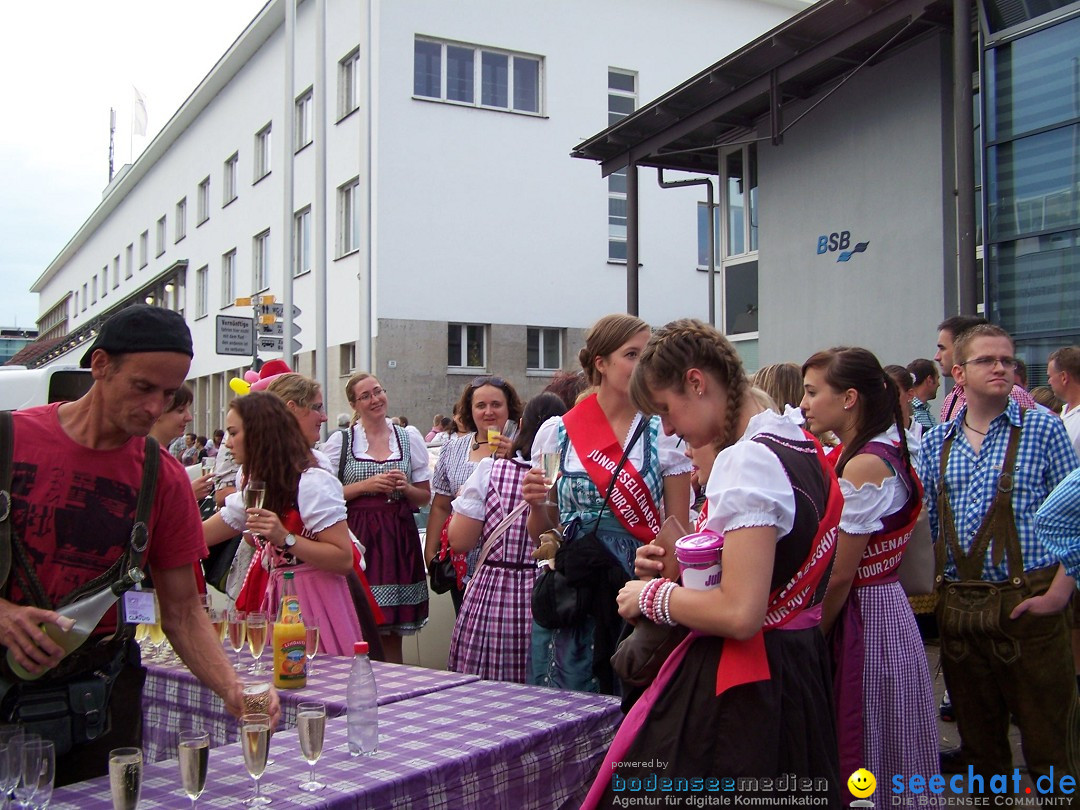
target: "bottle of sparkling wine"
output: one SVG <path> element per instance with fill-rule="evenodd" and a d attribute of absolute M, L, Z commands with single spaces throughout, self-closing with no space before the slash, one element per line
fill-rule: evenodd
<path fill-rule="evenodd" d="M 140 568 L 132 568 L 119 580 L 106 589 L 90 594 L 75 602 L 56 609 L 56 613 L 68 620 L 68 630 L 51 623 L 43 623 L 40 628 L 55 642 L 65 650 L 65 655 L 70 654 L 81 646 L 89 637 L 107 611 L 117 602 L 121 595 L 132 588 L 145 578 Z M 8 665 L 16 676 L 24 680 L 35 680 L 45 673 L 33 674 L 18 664 L 9 649 L 6 655 Z"/>

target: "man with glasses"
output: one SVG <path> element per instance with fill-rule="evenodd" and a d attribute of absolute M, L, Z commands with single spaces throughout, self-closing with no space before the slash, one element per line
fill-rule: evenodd
<path fill-rule="evenodd" d="M 1015 367 L 1014 344 L 1007 332 L 996 326 L 981 323 L 963 332 L 952 347 L 952 377 L 965 389 L 966 399 L 949 422 L 939 425 L 925 435 L 919 466 L 932 531 L 937 542 L 939 575 L 944 575 L 938 608 L 942 662 L 962 738 L 961 756 L 965 764 L 986 777 L 1012 772 L 1008 729 L 1011 714 L 1020 728 L 1025 758 L 1033 779 L 1052 773 L 1056 791 L 1059 776 L 1077 774 L 1076 752 L 1068 752 L 1067 740 L 1080 739 L 1069 629 L 1063 610 L 1076 584 L 1036 535 L 1033 517 L 1041 502 L 1079 464 L 1059 418 L 1034 410 L 1022 410 L 1010 397 Z"/>
<path fill-rule="evenodd" d="M 953 377 L 952 373 L 955 342 L 968 330 L 976 326 L 987 324 L 986 318 L 959 315 L 948 318 L 938 325 L 937 350 L 933 359 L 940 364 L 942 376 Z M 955 385 L 942 402 L 940 422 L 948 422 L 956 416 L 966 401 L 964 385 L 955 379 Z M 1036 409 L 1037 405 L 1033 398 L 1023 387 L 1014 384 L 1009 395 L 1023 408 Z"/>
<path fill-rule="evenodd" d="M 1069 346 L 1057 350 L 1050 354 L 1047 366 L 1049 384 L 1056 396 L 1065 403 L 1061 412 L 1061 417 L 1072 443 L 1078 454 L 1080 454 L 1080 346 Z"/>

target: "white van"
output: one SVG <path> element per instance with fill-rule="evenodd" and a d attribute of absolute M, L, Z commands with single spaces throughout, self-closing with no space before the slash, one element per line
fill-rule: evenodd
<path fill-rule="evenodd" d="M 59 401 L 71 401 L 79 398 L 88 391 L 94 381 L 89 370 L 71 366 L 56 365 L 31 370 L 24 366 L 0 366 L 0 410 L 18 410 Z"/>

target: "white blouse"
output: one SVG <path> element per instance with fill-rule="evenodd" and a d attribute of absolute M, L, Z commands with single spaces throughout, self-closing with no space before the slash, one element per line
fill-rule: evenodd
<path fill-rule="evenodd" d="M 306 531 L 315 534 L 346 519 L 346 508 L 341 484 L 334 475 L 320 467 L 310 467 L 300 476 L 297 501 L 297 508 Z M 238 490 L 226 497 L 224 505 L 220 512 L 224 521 L 237 532 L 243 532 L 246 522 L 246 513 L 243 490 Z M 238 471 L 237 482 L 244 481 Z"/>
<path fill-rule="evenodd" d="M 844 497 L 844 504 L 839 528 L 848 534 L 859 535 L 871 534 L 883 528 L 882 518 L 897 512 L 905 503 L 909 495 L 909 490 L 903 478 L 894 472 L 893 475 L 885 479 L 880 486 L 868 482 L 857 488 L 851 483 L 843 478 L 839 478 L 840 490 Z M 899 438 L 897 430 L 894 425 L 888 431 L 875 437 L 871 441 L 890 445 Z"/>
<path fill-rule="evenodd" d="M 721 451 L 716 460 L 706 486 L 708 505 L 707 529 L 723 534 L 741 528 L 775 526 L 778 540 L 792 530 L 795 514 L 795 498 L 791 483 L 781 462 L 765 445 L 749 440 L 763 432 L 796 441 L 805 441 L 806 437 L 801 428 L 801 415 L 793 409 L 789 409 L 782 415 L 768 409 L 752 417 L 743 436 L 733 445 Z"/>
<path fill-rule="evenodd" d="M 452 502 L 453 512 L 480 521 L 485 519 L 487 508 L 486 504 L 487 492 L 493 464 L 495 459 L 491 457 L 485 457 L 477 463 L 476 468 L 463 486 L 457 497 Z M 515 460 L 528 464 L 520 453 L 516 455 Z"/>
<path fill-rule="evenodd" d="M 676 436 L 666 436 L 662 429 L 658 433 L 656 449 L 660 464 L 662 476 L 671 476 L 689 473 L 692 466 L 680 445 L 680 439 Z M 532 446 L 532 458 L 536 459 L 541 452 L 558 452 L 558 431 L 562 421 L 562 416 L 555 416 L 546 421 L 538 430 Z M 570 441 L 567 455 L 562 459 L 562 463 L 567 472 L 582 474 L 585 470 L 572 442 Z M 628 456 L 628 461 L 640 470 L 644 462 L 644 442 L 640 441 L 635 443 Z M 642 416 L 639 412 L 635 417 L 621 444 L 624 449 L 632 436 Z"/>
<path fill-rule="evenodd" d="M 418 483 L 430 480 L 431 474 L 429 463 L 430 456 L 424 438 L 415 427 L 410 425 L 404 428 L 409 438 L 411 465 L 411 483 Z M 352 436 L 351 453 L 356 460 L 375 460 L 368 453 L 368 440 L 362 423 L 358 421 L 352 428 Z M 342 450 L 343 431 L 335 431 L 324 444 L 322 450 L 334 463 L 335 473 Z M 386 422 L 390 429 L 390 455 L 386 460 L 401 460 L 402 451 L 397 440 L 397 433 L 393 428 L 393 424 L 388 418 Z"/>

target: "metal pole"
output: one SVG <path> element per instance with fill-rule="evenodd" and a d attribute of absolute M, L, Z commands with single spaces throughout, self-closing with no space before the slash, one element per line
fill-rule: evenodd
<path fill-rule="evenodd" d="M 707 223 L 708 271 L 708 316 L 710 325 L 715 326 L 715 245 L 716 241 L 714 212 L 715 208 L 714 191 L 711 178 L 696 178 L 679 181 L 664 181 L 664 169 L 658 167 L 657 172 L 658 185 L 664 189 L 700 185 L 705 185 L 707 190 L 707 207 L 708 219 Z"/>
<path fill-rule="evenodd" d="M 627 167 L 627 257 L 626 261 L 627 283 L 627 313 L 636 317 L 639 313 L 639 283 L 638 276 L 639 264 L 638 225 L 638 166 L 632 162 Z"/>
<path fill-rule="evenodd" d="M 365 143 L 363 157 L 366 175 L 366 258 L 360 287 L 363 300 L 361 311 L 367 315 L 361 319 L 361 328 L 357 361 L 359 367 L 374 373 L 373 337 L 376 333 L 375 312 L 375 300 L 376 286 L 374 281 L 376 262 L 376 203 L 375 188 L 376 184 L 375 137 L 376 132 L 375 119 L 377 107 L 375 95 L 376 84 L 374 73 L 376 62 L 375 50 L 377 42 L 374 32 L 376 17 L 375 0 L 368 0 L 366 25 L 367 29 L 366 87 L 365 120 Z"/>
<path fill-rule="evenodd" d="M 971 23 L 971 0 L 953 0 L 953 99 L 955 128 L 954 139 L 955 147 L 958 310 L 960 314 L 975 315 L 978 300 L 974 235 L 975 229 L 974 134 L 973 117 Z"/>
<path fill-rule="evenodd" d="M 283 237 L 282 242 L 283 262 L 283 357 L 291 369 L 295 369 L 295 357 L 292 350 L 294 331 L 293 315 L 294 291 L 294 230 L 293 213 L 295 204 L 294 197 L 294 158 L 295 112 L 294 90 L 295 76 L 295 44 L 296 0 L 286 0 L 285 39 L 284 116 L 285 128 L 283 148 Z"/>
<path fill-rule="evenodd" d="M 327 342 L 327 237 L 328 227 L 327 204 L 327 131 L 326 52 L 326 0 L 316 0 L 315 84 L 314 92 L 315 146 L 316 175 L 314 204 L 315 228 L 314 242 L 315 248 L 315 349 L 316 355 L 315 376 L 325 393 L 328 389 Z M 322 429 L 325 438 L 325 424 Z"/>

